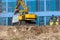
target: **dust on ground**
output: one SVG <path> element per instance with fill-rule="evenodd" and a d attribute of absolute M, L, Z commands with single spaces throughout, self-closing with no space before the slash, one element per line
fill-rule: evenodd
<path fill-rule="evenodd" d="M 31 26 L 27 27 L 24 25 L 25 26 L 21 25 L 23 26 L 0 26 L 0 40 L 60 40 L 60 26 L 50 26 L 52 27 L 48 26 L 41 26 L 39 27 L 35 26 Z"/>

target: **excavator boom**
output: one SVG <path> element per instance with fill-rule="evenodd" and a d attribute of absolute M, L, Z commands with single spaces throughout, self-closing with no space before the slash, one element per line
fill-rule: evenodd
<path fill-rule="evenodd" d="M 15 10 L 15 14 L 17 10 L 19 13 L 25 12 L 28 13 L 28 7 L 24 4 L 23 0 L 18 0 Z M 22 6 L 23 8 L 23 10 L 19 10 L 19 6 Z"/>

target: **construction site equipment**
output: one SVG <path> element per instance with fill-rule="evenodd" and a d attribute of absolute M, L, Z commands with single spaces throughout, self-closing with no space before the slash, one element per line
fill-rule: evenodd
<path fill-rule="evenodd" d="M 12 23 L 15 23 L 20 21 L 21 24 L 21 21 L 26 21 L 24 22 L 28 21 L 32 21 L 36 20 L 37 16 L 36 14 L 32 13 L 28 13 L 28 8 L 23 1 L 24 0 L 18 0 L 17 4 L 15 9 L 13 18 Z M 23 8 L 21 11 L 19 8 L 19 6 L 22 6 Z"/>
<path fill-rule="evenodd" d="M 58 22 L 53 23 L 55 22 L 50 22 L 50 26 L 57 25 L 59 25 Z"/>
<path fill-rule="evenodd" d="M 59 19 L 57 17 L 53 16 L 52 16 L 50 20 L 50 26 L 57 25 L 59 25 Z"/>

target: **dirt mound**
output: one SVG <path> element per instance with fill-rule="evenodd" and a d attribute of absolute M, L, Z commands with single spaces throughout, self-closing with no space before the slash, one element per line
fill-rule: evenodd
<path fill-rule="evenodd" d="M 47 26 L 39 26 L 41 27 L 31 26 L 28 27 L 24 26 L 18 26 L 20 27 L 16 26 L 7 26 L 9 27 L 5 26 L 0 26 L 0 40 L 60 40 L 60 26 L 55 26 L 51 27 Z"/>

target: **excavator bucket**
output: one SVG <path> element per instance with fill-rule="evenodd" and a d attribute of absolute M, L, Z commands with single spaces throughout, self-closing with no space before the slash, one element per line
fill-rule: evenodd
<path fill-rule="evenodd" d="M 19 22 L 18 18 L 19 14 L 20 13 L 16 14 L 15 14 L 12 19 L 12 23 L 16 23 Z"/>

